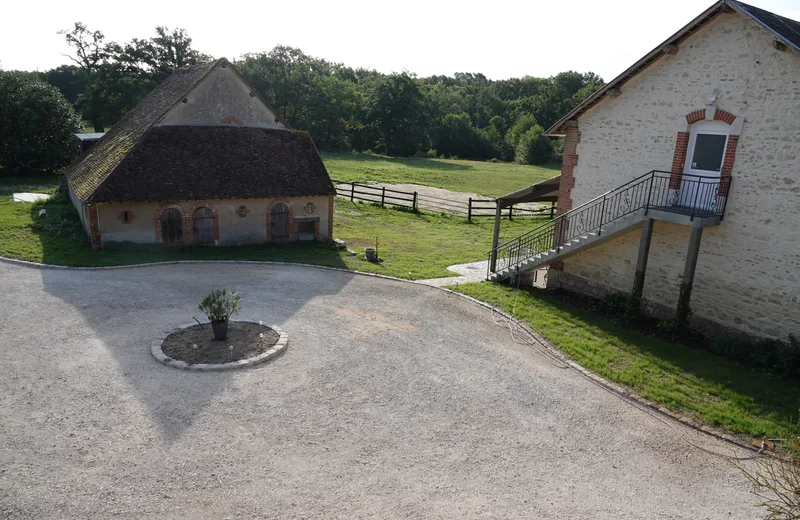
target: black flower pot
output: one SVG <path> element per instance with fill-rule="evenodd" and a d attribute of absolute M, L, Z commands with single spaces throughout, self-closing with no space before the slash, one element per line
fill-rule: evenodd
<path fill-rule="evenodd" d="M 222 322 L 212 322 L 211 325 L 213 331 L 214 339 L 220 341 L 227 339 L 228 335 L 228 321 L 224 321 Z"/>

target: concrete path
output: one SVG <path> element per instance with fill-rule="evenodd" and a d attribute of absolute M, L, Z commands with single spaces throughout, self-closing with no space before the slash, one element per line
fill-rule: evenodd
<path fill-rule="evenodd" d="M 448 270 L 459 274 L 460 276 L 418 280 L 417 282 L 435 287 L 443 287 L 456 285 L 464 283 L 479 282 L 485 280 L 488 267 L 488 261 L 479 261 L 470 263 L 452 265 L 447 267 Z M 536 270 L 533 286 L 541 288 L 546 288 L 547 267 Z"/>
<path fill-rule="evenodd" d="M 691 447 L 686 438 L 718 453 L 737 453 L 730 446 L 675 423 L 671 427 L 625 403 L 572 371 L 558 368 L 496 326 L 487 310 L 455 295 L 422 285 L 308 267 L 223 264 L 189 264 L 89 271 L 31 268 L 0 263 L 0 340 L 4 362 L 0 379 L 0 516 L 7 518 L 357 518 L 752 519 L 759 515 L 747 483 L 726 460 Z M 163 366 L 150 357 L 149 343 L 166 329 L 199 316 L 196 303 L 214 287 L 236 288 L 244 296 L 242 318 L 277 323 L 290 334 L 288 353 L 266 366 L 238 372 L 190 373 Z"/>

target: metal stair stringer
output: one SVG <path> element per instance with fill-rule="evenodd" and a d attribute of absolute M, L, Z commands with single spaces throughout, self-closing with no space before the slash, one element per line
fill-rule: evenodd
<path fill-rule="evenodd" d="M 627 232 L 635 226 L 642 223 L 646 217 L 646 210 L 642 209 L 626 215 L 604 225 L 601 230 L 597 230 L 576 236 L 562 244 L 558 249 L 552 249 L 529 256 L 518 264 L 503 268 L 498 268 L 496 272 L 490 273 L 487 279 L 491 281 L 502 281 L 508 279 L 513 274 L 522 274 L 545 266 L 601 244 Z"/>

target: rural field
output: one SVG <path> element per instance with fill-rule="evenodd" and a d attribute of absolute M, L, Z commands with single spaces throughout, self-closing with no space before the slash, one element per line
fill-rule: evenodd
<path fill-rule="evenodd" d="M 404 184 L 408 183 L 425 185 L 455 191 L 475 193 L 490 197 L 498 197 L 559 174 L 561 165 L 551 164 L 540 166 L 532 166 L 515 164 L 443 159 L 411 158 L 402 158 L 379 155 L 351 153 L 321 153 L 331 177 L 338 181 L 351 182 Z"/>

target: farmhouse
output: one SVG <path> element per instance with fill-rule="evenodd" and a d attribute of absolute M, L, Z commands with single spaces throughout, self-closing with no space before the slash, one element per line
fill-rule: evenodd
<path fill-rule="evenodd" d="M 146 243 L 219 245 L 300 240 L 327 239 L 331 238 L 334 188 L 309 134 L 291 130 L 278 120 L 272 109 L 225 58 L 174 72 L 65 171 L 71 200 L 77 208 L 93 248 L 110 241 Z"/>
<path fill-rule="evenodd" d="M 545 225 L 492 250 L 489 279 L 509 278 L 549 266 L 548 285 L 597 296 L 613 293 L 631 293 L 649 314 L 686 323 L 711 333 L 732 332 L 772 338 L 800 332 L 800 54 L 800 23 L 733 0 L 720 0 L 556 123 L 548 133 L 565 137 L 557 217 Z"/>

